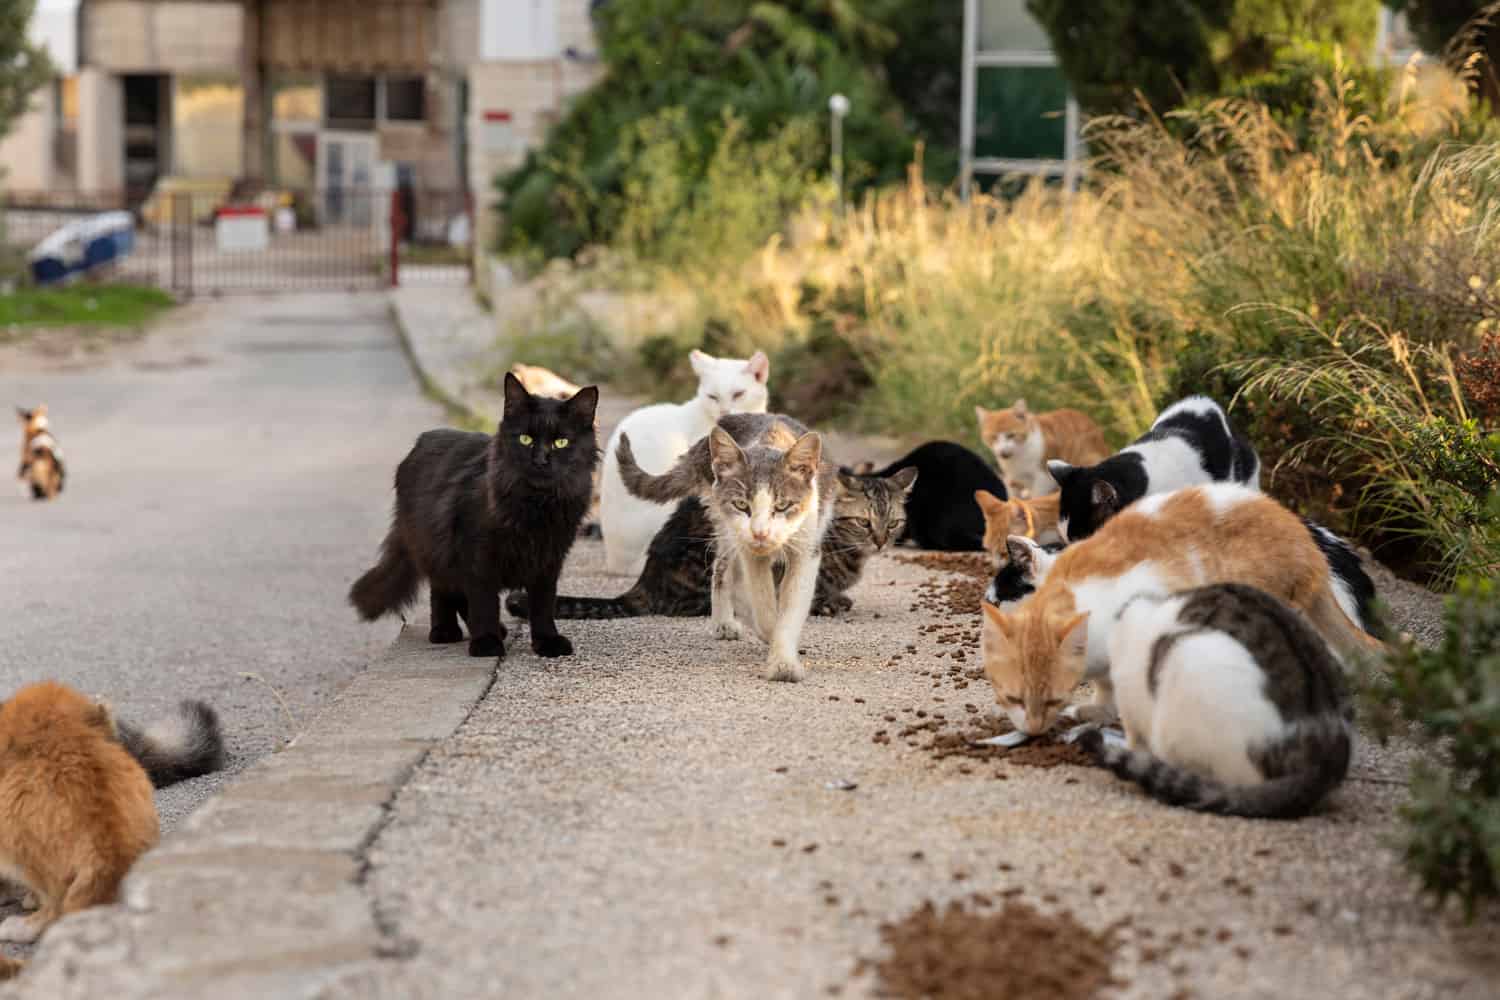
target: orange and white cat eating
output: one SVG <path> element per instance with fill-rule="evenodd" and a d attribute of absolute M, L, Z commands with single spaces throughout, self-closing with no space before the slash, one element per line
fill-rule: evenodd
<path fill-rule="evenodd" d="M 1302 613 L 1334 650 L 1342 654 L 1379 653 L 1386 648 L 1349 619 L 1334 593 L 1328 562 L 1301 519 L 1273 499 L 1239 484 L 1216 483 L 1143 498 L 1108 521 L 1094 535 L 1061 551 L 1036 589 L 1009 614 L 988 603 L 983 608 L 982 657 L 998 702 L 1015 726 L 1014 742 L 1047 732 L 1061 715 L 1073 689 L 1085 679 L 1096 686 L 1096 704 L 1076 713 L 1081 717 L 1113 717 L 1113 696 L 1108 679 L 1107 641 L 1121 609 L 1138 593 L 1168 594 L 1211 583 L 1241 583 L 1257 587 Z"/>

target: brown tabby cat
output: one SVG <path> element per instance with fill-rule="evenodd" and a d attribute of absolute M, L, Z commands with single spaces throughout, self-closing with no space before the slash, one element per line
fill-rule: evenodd
<path fill-rule="evenodd" d="M 1043 413 L 1030 413 L 1024 399 L 1018 399 L 1009 409 L 991 410 L 975 406 L 981 439 L 993 449 L 1006 485 L 1018 498 L 1039 497 L 1058 490 L 1046 466 L 1048 460 L 1060 459 L 1074 465 L 1094 465 L 1112 454 L 1102 431 L 1086 414 L 1074 409 L 1061 409 Z"/>

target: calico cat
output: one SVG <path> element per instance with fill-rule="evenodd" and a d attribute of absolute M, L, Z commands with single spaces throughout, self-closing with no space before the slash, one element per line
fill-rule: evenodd
<path fill-rule="evenodd" d="M 644 571 L 631 589 L 615 598 L 558 597 L 557 617 L 597 619 L 654 615 L 688 617 L 710 614 L 710 575 L 713 558 L 714 528 L 702 503 L 694 496 L 681 501 L 650 547 Z M 869 557 L 899 536 L 905 522 L 904 499 L 917 475 L 916 469 L 907 469 L 888 479 L 839 475 L 833 520 L 822 542 L 822 555 L 811 614 L 836 616 L 853 606 L 846 592 L 856 584 Z M 524 594 L 514 593 L 506 598 L 506 608 L 512 615 L 525 616 L 528 608 Z"/>
<path fill-rule="evenodd" d="M 982 637 L 983 661 L 999 702 L 1019 732 L 1038 736 L 1053 725 L 1073 688 L 1083 679 L 1095 681 L 1097 707 L 1085 711 L 1107 717 L 1113 710 L 1107 671 L 1107 643 L 1119 609 L 1137 593 L 1169 593 L 1207 584 L 1236 582 L 1256 586 L 1307 616 L 1316 630 L 1341 654 L 1378 653 L 1386 648 L 1349 619 L 1336 598 L 1327 561 L 1299 517 L 1265 495 L 1239 484 L 1216 483 L 1148 497 L 1112 518 L 1093 537 L 1066 547 L 1051 565 L 1037 589 L 1009 613 L 985 604 Z"/>
<path fill-rule="evenodd" d="M 983 600 L 1004 610 L 1010 611 L 1038 587 L 1063 546 L 1059 544 L 1040 545 L 1028 537 L 1012 536 L 1006 543 L 1006 557 L 1000 563 L 991 582 L 986 591 Z"/>
<path fill-rule="evenodd" d="M 23 687 L 0 706 L 0 871 L 24 885 L 39 905 L 30 916 L 13 915 L 0 924 L 0 941 L 33 942 L 58 918 L 84 908 L 117 900 L 119 885 L 136 860 L 159 840 L 159 824 L 150 777 L 119 742 L 109 710 L 70 688 L 50 681 Z M 13 975 L 20 966 L 12 961 L 2 972 Z"/>
<path fill-rule="evenodd" d="M 1329 564 L 1334 590 L 1340 605 L 1353 622 L 1377 638 L 1382 637 L 1382 626 L 1375 613 L 1376 591 L 1375 584 L 1364 568 L 1361 558 L 1350 543 L 1323 526 L 1304 517 L 1302 521 Z"/>
<path fill-rule="evenodd" d="M 1190 396 L 1164 409 L 1146 433 L 1120 452 L 1092 466 L 1082 467 L 1063 461 L 1048 461 L 1048 470 L 1060 489 L 1059 531 L 1066 542 L 1087 538 L 1115 513 L 1147 495 L 1164 493 L 1208 482 L 1235 482 L 1259 490 L 1260 461 L 1249 441 L 1235 432 L 1221 406 L 1206 396 Z"/>
<path fill-rule="evenodd" d="M 1019 399 L 1009 408 L 994 411 L 975 406 L 981 439 L 993 450 L 1005 482 L 1019 498 L 1035 498 L 1054 492 L 1057 487 L 1046 467 L 1048 460 L 1061 460 L 1074 465 L 1094 465 L 1109 456 L 1110 450 L 1101 429 L 1089 416 L 1075 409 L 1061 409 L 1043 413 L 1030 412 L 1024 399 Z"/>
<path fill-rule="evenodd" d="M 54 499 L 62 491 L 66 475 L 62 450 L 51 433 L 46 404 L 42 404 L 31 410 L 17 407 L 17 414 L 22 427 L 21 451 L 18 478 L 29 485 L 33 500 Z"/>
<path fill-rule="evenodd" d="M 655 474 L 666 473 L 691 445 L 707 436 L 717 420 L 727 414 L 764 412 L 767 407 L 769 362 L 764 352 L 757 352 L 749 359 L 717 359 L 694 349 L 688 358 L 699 381 L 696 397 L 682 404 L 662 403 L 635 410 L 618 423 L 606 446 L 601 475 L 599 520 L 606 550 L 606 567 L 609 572 L 637 576 L 642 571 L 648 546 L 671 514 L 670 509 L 640 500 L 625 489 L 615 452 L 619 441 L 627 432 L 636 446 L 636 457 L 643 471 Z"/>
<path fill-rule="evenodd" d="M 635 462 L 629 435 L 621 435 L 617 454 L 624 483 L 635 496 L 660 504 L 697 494 L 702 500 L 715 527 L 714 556 L 710 587 L 711 617 L 716 636 L 726 640 L 740 639 L 743 629 L 735 614 L 735 599 L 742 597 L 750 612 L 750 626 L 769 646 L 766 675 L 769 680 L 799 681 L 803 674 L 798 642 L 815 594 L 823 540 L 834 515 L 837 468 L 823 456 L 821 438 L 796 421 L 782 415 L 740 414 L 723 417 L 706 438 L 694 444 L 667 474 L 655 476 L 643 472 Z M 773 572 L 776 562 L 786 566 L 778 588 Z"/>
<path fill-rule="evenodd" d="M 1125 747 L 1109 746 L 1098 729 L 1080 733 L 1079 743 L 1111 770 L 1164 802 L 1202 811 L 1250 817 L 1289 818 L 1307 814 L 1343 781 L 1349 768 L 1353 744 L 1352 705 L 1340 666 L 1321 637 L 1297 614 L 1263 591 L 1240 584 L 1216 584 L 1171 595 L 1139 594 L 1125 605 L 1109 637 L 1109 674 L 1125 732 Z"/>
<path fill-rule="evenodd" d="M 555 629 L 554 608 L 558 578 L 590 500 L 598 453 L 594 422 L 599 390 L 591 385 L 564 402 L 530 395 L 513 373 L 506 373 L 503 418 L 494 436 L 443 429 L 424 432 L 396 471 L 396 511 L 378 563 L 353 584 L 348 597 L 365 621 L 410 607 L 424 578 L 430 582 L 431 618 L 430 643 L 461 642 L 460 616 L 469 628 L 469 655 L 503 657 L 507 631 L 499 616 L 499 591 L 524 588 L 528 591 L 532 649 L 545 658 L 572 654 L 572 644 Z"/>
<path fill-rule="evenodd" d="M 982 515 L 972 499 L 976 491 L 983 490 L 1003 499 L 1008 496 L 1005 486 L 992 468 L 978 455 L 956 443 L 945 441 L 933 441 L 921 445 L 902 458 L 873 474 L 885 479 L 904 469 L 911 468 L 918 470 L 917 483 L 906 499 L 906 532 L 901 541 L 911 540 L 922 549 L 945 551 L 976 551 L 982 549 L 985 530 Z"/>
<path fill-rule="evenodd" d="M 1056 492 L 1031 500 L 1013 499 L 1003 500 L 986 490 L 976 490 L 974 497 L 984 520 L 983 548 L 997 559 L 997 563 L 1003 560 L 1007 537 L 1016 536 L 1031 539 L 1043 545 L 1061 544 L 1062 540 L 1058 527 L 1059 496 Z"/>

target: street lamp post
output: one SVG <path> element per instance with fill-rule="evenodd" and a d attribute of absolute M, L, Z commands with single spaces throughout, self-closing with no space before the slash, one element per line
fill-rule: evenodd
<path fill-rule="evenodd" d="M 832 171 L 836 186 L 838 200 L 837 207 L 838 216 L 842 219 L 844 213 L 843 144 L 842 140 L 843 120 L 850 110 L 850 103 L 847 97 L 840 93 L 836 93 L 829 98 L 829 108 L 832 115 Z"/>

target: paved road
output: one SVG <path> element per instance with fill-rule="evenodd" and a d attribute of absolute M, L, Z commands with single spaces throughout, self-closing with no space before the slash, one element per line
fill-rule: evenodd
<path fill-rule="evenodd" d="M 419 431 L 440 421 L 438 409 L 423 399 L 397 339 L 384 295 L 332 295 L 230 300 L 186 306 L 143 343 L 116 350 L 103 365 L 36 365 L 12 353 L 0 357 L 0 404 L 47 402 L 68 461 L 68 488 L 56 504 L 33 503 L 15 486 L 0 487 L 0 602 L 5 622 L 0 645 L 0 693 L 37 679 L 55 678 L 110 700 L 125 719 L 146 720 L 185 697 L 204 698 L 220 710 L 233 757 L 228 775 L 280 745 L 397 633 L 397 622 L 363 626 L 344 602 L 346 587 L 373 555 L 389 514 L 391 471 Z M 224 779 L 220 774 L 165 790 L 158 795 L 165 828 L 190 811 Z"/>

